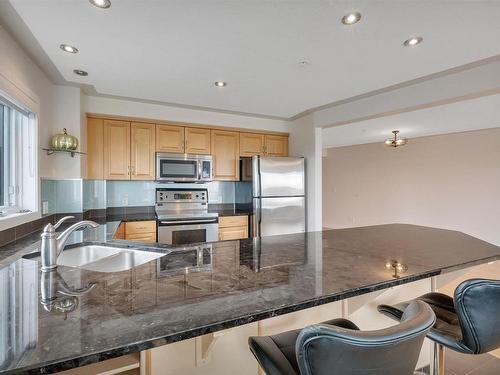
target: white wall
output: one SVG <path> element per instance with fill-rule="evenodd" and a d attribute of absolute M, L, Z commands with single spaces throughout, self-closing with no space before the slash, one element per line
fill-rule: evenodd
<path fill-rule="evenodd" d="M 39 171 L 40 177 L 67 178 L 80 176 L 79 160 L 71 158 L 67 155 L 56 155 L 48 156 L 40 148 L 47 147 L 51 136 L 64 126 L 77 137 L 80 133 L 79 104 L 79 88 L 56 86 L 52 84 L 38 67 L 4 29 L 0 25 L 0 74 L 4 80 L 10 82 L 13 88 L 18 91 L 17 98 L 38 114 L 39 138 L 39 160 L 40 166 Z M 32 103 L 26 103 L 30 98 Z"/>
<path fill-rule="evenodd" d="M 290 125 L 289 129 L 290 135 L 289 148 L 291 156 L 303 156 L 306 160 L 306 188 L 307 210 L 307 227 L 308 231 L 317 231 L 322 229 L 322 166 L 321 168 L 322 159 L 321 155 L 322 151 L 322 129 L 316 128 L 312 126 L 312 120 L 311 116 L 306 116 L 302 118 L 294 121 Z"/>
<path fill-rule="evenodd" d="M 84 101 L 84 108 L 86 112 L 98 114 L 104 114 L 126 116 L 153 119 L 222 126 L 264 130 L 269 130 L 287 132 L 289 121 L 256 117 L 212 111 L 199 110 L 165 105 L 148 103 L 136 101 L 95 96 L 85 96 Z"/>
<path fill-rule="evenodd" d="M 328 149 L 323 168 L 323 220 L 325 226 L 333 228 L 360 226 L 390 223 L 408 223 L 457 230 L 470 234 L 500 246 L 500 128 L 411 139 L 406 147 L 391 149 L 379 143 Z"/>

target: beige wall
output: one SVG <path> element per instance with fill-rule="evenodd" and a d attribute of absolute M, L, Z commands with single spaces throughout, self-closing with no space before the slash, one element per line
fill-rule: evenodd
<path fill-rule="evenodd" d="M 323 158 L 323 226 L 333 228 L 360 226 L 387 223 L 408 223 L 459 230 L 496 244 L 500 246 L 500 127 L 495 129 L 411 139 L 406 147 L 395 149 L 386 148 L 382 143 L 328 149 L 327 156 Z"/>

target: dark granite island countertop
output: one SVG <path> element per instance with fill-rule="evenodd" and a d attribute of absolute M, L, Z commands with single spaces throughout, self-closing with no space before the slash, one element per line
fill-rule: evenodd
<path fill-rule="evenodd" d="M 80 297 L 72 297 L 68 304 L 72 308 L 46 310 L 40 302 L 40 273 L 38 261 L 21 258 L 0 269 L 0 326 L 2 330 L 0 346 L 0 373 L 50 373 L 99 361 L 287 313 L 335 301 L 486 262 L 500 259 L 500 248 L 460 232 L 410 225 L 395 224 L 242 240 L 203 244 L 203 266 L 197 265 L 196 272 L 184 272 L 193 255 L 189 249 L 166 248 L 159 245 L 149 250 L 164 252 L 166 256 L 128 271 L 113 273 L 101 273 L 59 266 L 56 275 L 71 288 L 79 288 L 89 283 L 96 283 L 96 287 Z M 408 270 L 397 279 L 385 267 L 386 261 L 396 259 L 408 265 Z"/>

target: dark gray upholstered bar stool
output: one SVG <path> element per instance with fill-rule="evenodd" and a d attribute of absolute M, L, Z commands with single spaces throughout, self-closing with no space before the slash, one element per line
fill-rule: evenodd
<path fill-rule="evenodd" d="M 249 337 L 249 343 L 250 348 L 266 375 L 412 375 L 414 371 L 425 335 L 435 322 L 435 316 L 431 308 L 426 304 L 420 301 L 415 301 L 406 308 L 399 325 L 376 331 L 360 331 L 358 327 L 350 321 L 345 319 L 336 319 L 299 330 L 290 331 L 271 336 Z"/>
<path fill-rule="evenodd" d="M 435 313 L 436 317 L 436 323 L 426 336 L 435 342 L 434 359 L 434 374 L 444 374 L 444 347 L 466 354 L 479 354 L 486 353 L 500 347 L 500 280 L 472 279 L 462 283 L 456 288 L 453 298 L 441 293 L 428 293 L 416 299 L 429 304 Z M 377 309 L 382 313 L 396 320 L 400 320 L 406 307 L 415 301 L 410 301 L 392 306 L 380 305 Z"/>

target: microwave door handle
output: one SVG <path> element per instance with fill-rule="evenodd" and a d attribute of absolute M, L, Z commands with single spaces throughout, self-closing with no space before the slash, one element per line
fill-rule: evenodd
<path fill-rule="evenodd" d="M 197 178 L 198 180 L 202 180 L 202 161 L 200 160 L 198 160 L 198 174 Z"/>

